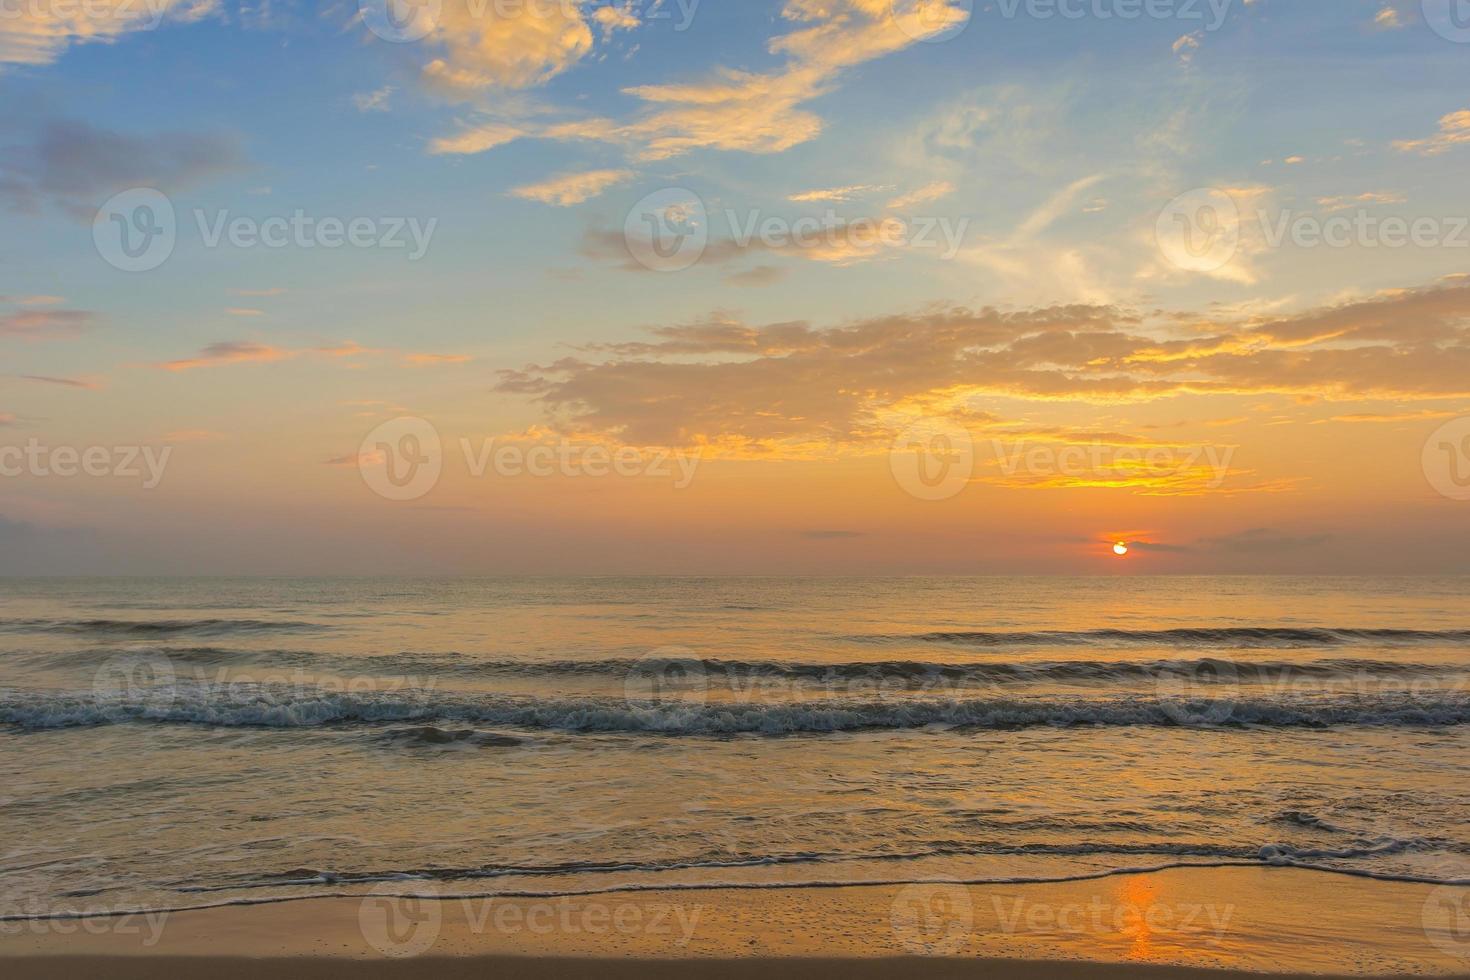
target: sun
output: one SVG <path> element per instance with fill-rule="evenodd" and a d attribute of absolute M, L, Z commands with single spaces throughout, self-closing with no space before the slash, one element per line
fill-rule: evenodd
<path fill-rule="evenodd" d="M 1122 557 L 1128 555 L 1130 550 L 1128 545 L 1122 541 L 1114 544 L 1112 549 L 1115 555 Z"/>

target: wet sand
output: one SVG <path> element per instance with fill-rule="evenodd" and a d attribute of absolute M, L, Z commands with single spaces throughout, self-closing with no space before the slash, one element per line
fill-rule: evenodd
<path fill-rule="evenodd" d="M 495 977 L 754 977 L 841 976 L 847 980 L 895 976 L 1021 978 L 1227 977 L 1257 974 L 1349 976 L 1470 975 L 1470 888 L 1397 883 L 1281 868 L 1201 868 L 1058 883 L 968 886 L 950 883 L 872 887 L 624 892 L 581 897 L 404 899 L 385 896 L 316 899 L 162 914 L 0 923 L 0 973 L 8 978 L 283 977 L 322 978 Z M 394 892 L 422 890 L 421 883 L 404 882 Z"/>

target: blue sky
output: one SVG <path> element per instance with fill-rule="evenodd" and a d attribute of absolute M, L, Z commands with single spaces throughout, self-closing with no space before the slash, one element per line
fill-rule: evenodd
<path fill-rule="evenodd" d="M 231 0 L 12 0 L 0 25 L 0 201 L 8 218 L 0 246 L 0 437 L 177 444 L 191 523 L 220 536 L 220 569 L 260 567 L 221 524 L 242 509 L 288 524 L 303 500 L 342 516 L 321 547 L 362 536 L 362 523 L 410 519 L 357 499 L 345 465 L 364 425 L 405 411 L 440 420 L 448 430 L 620 441 L 651 432 L 639 403 L 669 405 L 668 444 L 705 447 L 715 466 L 779 460 L 758 476 L 794 501 L 771 519 L 797 528 L 820 512 L 817 467 L 883 457 L 896 414 L 953 410 L 1022 432 L 1142 439 L 1161 426 L 1250 419 L 1236 445 L 1258 450 L 1243 487 L 1269 488 L 1279 512 L 1252 513 L 1240 487 L 1211 519 L 1223 533 L 1309 520 L 1321 504 L 1300 496 L 1322 470 L 1289 474 L 1294 425 L 1314 446 L 1346 416 L 1381 416 L 1371 451 L 1415 460 L 1427 430 L 1470 404 L 1457 388 L 1415 377 L 1369 379 L 1341 365 L 1345 333 L 1310 337 L 1303 382 L 1285 368 L 1300 342 L 1277 321 L 1379 314 L 1377 305 L 1456 288 L 1470 252 L 1449 241 L 1389 249 L 1356 236 L 1342 248 L 1268 241 L 1274 221 L 1428 219 L 1444 240 L 1470 205 L 1463 164 L 1470 149 L 1470 48 L 1434 30 L 1435 0 L 1156 2 L 1169 16 L 1118 18 L 1130 0 L 1087 0 L 1076 17 L 1035 17 L 1047 4 L 948 0 L 704 0 L 694 5 L 562 0 L 534 13 L 466 0 L 444 0 L 422 40 L 392 44 L 373 34 L 357 3 L 240 5 Z M 1076 398 L 1061 405 L 1050 382 L 920 375 L 933 310 L 998 310 L 1021 317 L 1074 306 L 1109 312 L 1134 342 L 1191 343 L 1231 357 L 1190 363 L 1165 385 L 1116 379 L 1156 355 L 1141 350 L 1102 369 L 1113 348 L 1099 343 L 1092 359 L 1046 361 Z M 860 377 L 862 425 L 849 418 L 850 388 L 798 410 L 790 348 L 733 348 L 709 336 L 791 323 L 827 332 L 889 316 L 919 323 L 891 372 Z M 0 484 L 0 513 L 28 527 L 119 538 L 123 522 L 180 506 L 118 490 L 22 479 Z M 403 248 L 209 247 L 201 222 L 241 219 L 253 225 L 294 215 L 431 229 L 422 258 Z M 177 214 L 177 241 L 165 262 L 143 273 L 115 269 L 94 243 L 93 216 L 116 194 L 141 186 L 161 190 Z M 674 187 L 698 197 L 709 244 L 693 266 L 672 275 L 630 260 L 624 223 L 650 196 Z M 1187 193 L 1211 193 L 1239 216 L 1238 243 L 1228 260 L 1207 270 L 1170 264 L 1157 242 L 1160 215 Z M 1191 515 L 1132 511 L 1150 487 L 1105 481 L 1031 492 L 1091 492 L 1075 533 L 1199 537 Z M 732 241 L 741 223 L 807 219 L 837 228 L 819 248 Z M 710 369 L 753 354 L 751 396 L 703 391 Z M 170 567 L 167 544 L 126 543 L 109 551 L 119 567 Z M 854 516 L 854 540 L 899 532 L 897 505 Z M 901 240 L 871 249 L 851 236 L 867 220 L 899 231 Z M 776 549 L 826 568 L 833 537 Z M 1408 463 L 1390 499 L 1423 502 L 1423 475 Z M 269 475 L 270 489 L 238 499 L 240 460 Z M 1391 355 L 1430 341 L 1410 328 L 1403 337 L 1361 334 Z M 619 372 L 658 378 L 636 396 L 599 386 Z M 717 494 L 695 508 L 706 522 L 724 506 Z M 628 506 L 651 519 L 664 505 L 652 498 Z M 878 545 L 864 559 L 879 568 L 896 553 Z M 531 522 L 554 528 L 556 503 Z"/>

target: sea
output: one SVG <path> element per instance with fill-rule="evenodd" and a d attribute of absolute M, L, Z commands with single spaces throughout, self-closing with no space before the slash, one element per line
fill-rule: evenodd
<path fill-rule="evenodd" d="M 1470 578 L 607 578 L 0 579 L 0 918 L 189 908 L 359 894 L 578 895 L 618 890 L 817 887 L 841 883 L 1059 881 L 1181 866 L 1289 866 L 1396 880 L 1470 883 Z"/>

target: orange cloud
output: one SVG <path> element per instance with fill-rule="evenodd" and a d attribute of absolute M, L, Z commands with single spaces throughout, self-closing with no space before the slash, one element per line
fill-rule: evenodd
<path fill-rule="evenodd" d="M 632 171 L 621 169 L 605 169 L 579 173 L 571 173 L 559 175 L 544 181 L 511 189 L 509 195 L 523 199 L 564 207 L 577 204 L 599 195 L 609 187 L 632 180 L 635 175 Z"/>
<path fill-rule="evenodd" d="M 276 347 L 248 342 L 220 342 L 206 347 L 196 357 L 166 362 L 158 365 L 161 369 L 177 372 L 200 368 L 242 363 L 268 363 L 282 360 L 295 356 L 290 352 Z"/>

